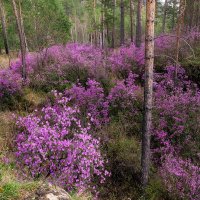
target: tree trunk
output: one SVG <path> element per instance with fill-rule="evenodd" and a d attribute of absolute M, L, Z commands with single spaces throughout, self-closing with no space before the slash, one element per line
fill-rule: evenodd
<path fill-rule="evenodd" d="M 104 2 L 102 2 L 101 5 L 101 46 L 103 50 L 104 46 L 104 39 L 105 41 L 104 36 L 105 36 L 104 33 Z"/>
<path fill-rule="evenodd" d="M 162 31 L 164 33 L 165 33 L 166 23 L 167 10 L 168 6 L 168 0 L 165 0 L 164 9 L 163 18 Z"/>
<path fill-rule="evenodd" d="M 172 23 L 172 31 L 174 29 L 175 25 L 175 20 L 176 8 L 177 0 L 173 0 L 173 10 Z"/>
<path fill-rule="evenodd" d="M 195 26 L 197 27 L 198 26 L 198 22 L 200 13 L 200 2 L 196 2 L 196 6 L 195 19 Z"/>
<path fill-rule="evenodd" d="M 130 29 L 131 43 L 133 43 L 133 34 L 134 20 L 134 7 L 133 0 L 130 0 Z"/>
<path fill-rule="evenodd" d="M 0 14 L 2 27 L 2 31 L 4 43 L 5 51 L 7 55 L 9 55 L 9 51 L 8 40 L 6 28 L 6 22 L 4 9 L 2 0 L 0 0 Z"/>
<path fill-rule="evenodd" d="M 115 19 L 116 15 L 115 17 L 116 13 L 116 0 L 113 0 L 113 21 L 112 34 L 112 48 L 115 48 Z"/>
<path fill-rule="evenodd" d="M 107 41 L 107 45 L 109 48 L 111 43 L 110 30 L 109 23 L 110 22 L 106 21 L 106 35 Z"/>
<path fill-rule="evenodd" d="M 24 39 L 26 52 L 30 51 L 28 49 L 28 47 L 27 40 L 24 28 L 24 24 L 23 19 L 21 5 L 21 0 L 19 0 L 19 18 L 20 26 Z"/>
<path fill-rule="evenodd" d="M 96 47 L 97 45 L 97 30 L 96 25 L 97 21 L 96 16 L 96 0 L 93 0 L 93 6 L 94 20 L 94 43 Z"/>
<path fill-rule="evenodd" d="M 141 46 L 142 38 L 142 2 L 143 4 L 142 0 L 138 0 L 138 6 L 137 15 L 137 19 L 136 34 L 136 46 L 139 47 Z"/>
<path fill-rule="evenodd" d="M 180 0 L 179 11 L 177 26 L 177 31 L 176 46 L 176 51 L 175 55 L 176 57 L 175 61 L 176 59 L 175 74 L 175 84 L 176 86 L 177 78 L 178 69 L 179 65 L 178 67 L 179 63 L 178 65 L 179 61 L 180 41 L 181 31 L 183 27 L 184 15 L 185 9 L 185 5 L 184 0 Z"/>
<path fill-rule="evenodd" d="M 144 122 L 143 126 L 142 147 L 142 155 L 141 159 L 142 171 L 142 183 L 144 190 L 146 187 L 148 182 L 150 163 L 150 139 L 152 124 L 152 112 L 153 90 L 153 79 L 154 57 L 154 32 L 155 10 L 155 0 L 147 0 L 146 5 L 146 24 L 145 55 L 145 78 L 144 99 Z"/>
<path fill-rule="evenodd" d="M 21 29 L 20 20 L 18 11 L 15 0 L 12 0 L 12 3 L 15 16 L 18 32 L 20 43 L 21 52 L 22 64 L 22 75 L 23 83 L 25 83 L 27 75 L 26 72 L 26 60 L 25 62 L 26 52 L 25 41 L 23 33 Z"/>
<path fill-rule="evenodd" d="M 125 32 L 124 27 L 124 0 L 121 0 L 120 6 L 121 10 L 121 14 L 120 27 L 120 45 L 124 45 L 125 39 L 124 40 L 125 35 L 124 30 Z"/>

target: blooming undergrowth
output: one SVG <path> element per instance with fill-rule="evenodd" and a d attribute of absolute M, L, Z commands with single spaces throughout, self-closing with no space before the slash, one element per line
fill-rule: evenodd
<path fill-rule="evenodd" d="M 69 190 L 79 190 L 90 189 L 97 192 L 97 183 L 104 183 L 110 175 L 106 168 L 107 162 L 105 153 L 102 153 L 102 145 L 119 142 L 114 136 L 110 138 L 110 131 L 108 127 L 119 123 L 125 131 L 119 135 L 125 135 L 124 143 L 135 147 L 132 149 L 138 149 L 129 141 L 134 136 L 137 140 L 141 139 L 142 114 L 144 62 L 144 45 L 137 49 L 134 44 L 107 53 L 102 50 L 89 45 L 69 44 L 66 45 L 56 45 L 46 49 L 41 52 L 27 55 L 27 68 L 28 74 L 27 87 L 35 88 L 48 92 L 53 89 L 53 98 L 39 109 L 25 117 L 18 117 L 17 122 L 16 153 L 18 165 L 27 170 L 35 178 L 42 177 L 59 184 Z M 154 88 L 153 126 L 152 131 L 152 159 L 164 186 L 173 198 L 196 200 L 199 199 L 200 179 L 200 156 L 199 152 L 200 136 L 199 118 L 200 114 L 200 90 L 193 82 L 189 81 L 185 71 L 182 67 L 178 66 L 178 79 L 174 80 L 175 68 L 172 64 L 155 70 Z M 21 86 L 21 60 L 11 64 L 10 69 L 0 70 L 0 99 L 16 94 L 23 90 Z M 175 36 L 163 36 L 156 38 L 156 52 L 163 54 L 174 47 Z M 200 36 L 192 32 L 193 38 L 191 42 Z M 117 156 L 113 154 L 108 160 L 112 162 Z M 103 150 L 108 153 L 110 149 L 108 147 Z M 123 167 L 123 161 L 118 165 Z M 108 131 L 101 135 L 104 130 Z M 181 52 L 182 56 L 187 54 Z"/>

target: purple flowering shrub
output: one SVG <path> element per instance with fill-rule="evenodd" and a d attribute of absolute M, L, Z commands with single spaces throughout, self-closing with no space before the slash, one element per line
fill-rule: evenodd
<path fill-rule="evenodd" d="M 102 88 L 100 83 L 94 80 L 89 79 L 86 83 L 86 87 L 82 86 L 80 83 L 76 85 L 72 85 L 74 86 L 70 89 L 64 91 L 65 96 L 69 97 L 71 102 L 79 107 L 83 118 L 84 118 L 89 114 L 91 117 L 91 122 L 94 128 L 99 128 L 101 127 L 109 122 L 109 107 L 108 102 L 104 93 L 104 89 Z"/>
<path fill-rule="evenodd" d="M 21 90 L 22 79 L 21 78 L 18 74 L 9 69 L 3 69 L 5 70 L 0 70 L 0 98 L 4 96 L 6 96 L 10 94 L 13 94 Z"/>
<path fill-rule="evenodd" d="M 133 112 L 135 111 L 135 107 L 134 102 L 136 99 L 136 92 L 139 88 L 135 83 L 135 78 L 138 76 L 132 73 L 129 73 L 129 75 L 127 79 L 119 81 L 117 81 L 116 85 L 112 88 L 108 96 L 108 99 L 111 109 L 115 113 L 119 111 L 126 111 Z"/>
<path fill-rule="evenodd" d="M 117 122 L 121 125 L 127 135 L 129 134 L 134 135 L 139 135 L 140 133 L 140 126 L 142 118 L 142 98 L 141 89 L 140 87 L 136 85 L 135 80 L 137 78 L 137 74 L 129 73 L 129 75 L 126 79 L 122 80 L 116 82 L 116 84 L 111 90 L 107 98 L 109 103 L 109 111 L 111 119 Z"/>
<path fill-rule="evenodd" d="M 199 137 L 200 94 L 199 90 L 195 85 L 188 81 L 183 68 L 179 68 L 178 80 L 176 85 L 174 88 L 174 66 L 169 66 L 165 74 L 156 74 L 155 92 L 154 119 L 152 150 L 154 154 L 155 161 L 160 169 L 161 175 L 166 186 L 169 192 L 171 192 L 176 196 L 187 199 L 191 199 L 195 200 L 199 198 L 200 179 L 199 175 L 200 173 L 199 162 L 200 158 L 198 153 L 199 151 L 198 147 Z"/>
<path fill-rule="evenodd" d="M 181 158 L 172 154 L 167 154 L 164 159 L 163 157 L 163 162 L 161 167 L 159 171 L 160 171 L 160 174 L 164 181 L 165 186 L 166 185 L 169 192 L 180 199 L 196 200 L 200 199 L 200 191 L 199 193 L 200 185 L 200 167 L 195 165 L 188 159 L 189 160 L 184 160 Z"/>
<path fill-rule="evenodd" d="M 48 90 L 55 89 L 60 89 L 55 86 L 65 85 L 65 82 L 68 81 L 75 83 L 78 79 L 81 82 L 85 83 L 88 78 L 94 78 L 98 79 L 98 77 L 104 77 L 106 73 L 104 72 L 103 63 L 102 65 L 103 59 L 103 54 L 102 50 L 89 45 L 73 44 L 68 44 L 64 46 L 60 46 L 56 45 L 44 50 L 39 54 L 40 58 L 38 62 L 38 65 L 34 67 L 34 72 L 31 76 L 31 82 L 34 87 L 38 86 L 41 87 L 41 82 L 44 88 L 49 86 L 47 85 L 54 85 Z M 40 85 L 37 85 L 39 81 Z"/>
<path fill-rule="evenodd" d="M 62 96 L 62 95 L 55 92 L 56 97 L 55 104 L 44 107 L 39 114 L 37 112 L 33 114 L 18 119 L 17 123 L 19 130 L 16 140 L 16 146 L 17 150 L 16 153 L 18 164 L 22 167 L 27 167 L 33 177 L 43 176 L 53 181 L 55 181 L 64 187 L 69 190 L 76 188 L 80 190 L 87 188 L 96 189 L 92 184 L 94 179 L 98 179 L 102 184 L 109 174 L 105 169 L 106 162 L 102 156 L 100 150 L 100 145 L 99 140 L 92 137 L 90 131 L 89 115 L 88 118 L 88 122 L 87 126 L 83 126 L 80 118 L 80 112 L 77 106 L 69 106 L 70 99 Z"/>
<path fill-rule="evenodd" d="M 179 68 L 179 79 L 177 83 L 176 87 L 174 87 L 174 73 L 175 67 L 171 66 L 167 68 L 167 72 L 163 75 L 159 75 L 155 78 L 160 79 L 158 83 L 155 84 L 155 105 L 154 105 L 156 112 L 156 118 L 154 127 L 154 133 L 155 137 L 160 141 L 161 146 L 158 148 L 166 148 L 165 152 L 166 151 L 171 152 L 170 147 L 176 148 L 176 151 L 182 152 L 182 148 L 188 155 L 187 151 L 193 146 L 193 141 L 195 138 L 198 142 L 199 128 L 198 117 L 200 113 L 200 93 L 197 87 L 187 80 L 183 68 Z"/>
<path fill-rule="evenodd" d="M 136 47 L 135 44 L 131 44 L 130 46 L 126 47 L 121 47 L 115 51 L 114 50 L 108 58 L 108 63 L 110 68 L 114 74 L 116 74 L 117 77 L 123 78 L 131 71 L 133 71 L 135 73 L 140 74 L 143 72 L 143 68 L 140 66 L 144 65 L 144 44 L 139 48 Z"/>
<path fill-rule="evenodd" d="M 39 52 L 26 54 L 26 59 L 27 71 L 28 77 L 27 84 L 34 88 L 49 91 L 53 89 L 63 90 L 68 85 L 68 81 L 74 83 L 78 81 L 85 84 L 88 78 L 94 79 L 100 82 L 105 82 L 109 85 L 109 80 L 114 77 L 121 78 L 125 78 L 130 71 L 139 75 L 139 79 L 142 77 L 144 70 L 144 43 L 139 49 L 133 45 L 120 47 L 119 49 L 113 51 L 107 52 L 93 46 L 85 44 L 70 43 L 66 45 L 54 45 Z M 174 49 L 176 37 L 173 35 L 162 35 L 155 39 L 156 63 L 157 66 L 162 64 L 161 68 L 163 69 L 164 63 L 172 64 L 174 61 L 170 57 L 174 58 Z M 21 59 L 19 59 L 11 64 L 10 68 L 3 72 L 8 74 L 10 78 L 10 84 L 17 86 L 20 92 L 21 72 Z M 200 37 L 197 31 L 194 30 L 188 33 L 184 36 L 184 40 L 188 40 L 190 45 Z M 181 48 L 185 51 L 180 50 L 181 57 L 186 57 L 191 56 L 191 50 L 182 38 L 181 42 L 188 47 Z M 0 83 L 1 90 L 6 90 L 1 93 L 15 94 L 4 85 Z M 0 79 L 6 82 L 5 77 L 0 72 Z M 158 66 L 155 70 L 160 70 Z M 20 77 L 18 79 L 16 82 L 16 77 Z M 190 55 L 186 55 L 188 51 Z"/>

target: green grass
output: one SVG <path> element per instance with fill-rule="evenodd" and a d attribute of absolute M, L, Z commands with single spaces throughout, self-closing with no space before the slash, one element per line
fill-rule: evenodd
<path fill-rule="evenodd" d="M 14 163 L 10 163 L 12 164 L 0 164 L 0 200 L 20 200 L 24 197 L 32 193 L 40 186 L 40 182 L 32 181 L 20 181 L 18 175 L 17 171 L 16 171 Z"/>
<path fill-rule="evenodd" d="M 76 193 L 71 193 L 70 196 L 71 196 L 71 200 L 92 200 L 92 197 L 90 193 L 86 193 L 78 194 L 75 192 Z"/>
<path fill-rule="evenodd" d="M 9 182 L 11 183 L 7 183 L 3 185 L 0 189 L 0 199 L 2 200 L 6 200 L 17 199 L 19 196 L 19 190 L 20 186 L 19 184 L 14 182 Z"/>

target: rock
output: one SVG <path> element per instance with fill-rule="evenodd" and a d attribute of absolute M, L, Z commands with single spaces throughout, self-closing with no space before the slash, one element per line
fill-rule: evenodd
<path fill-rule="evenodd" d="M 24 200 L 71 200 L 71 198 L 69 194 L 63 189 L 59 187 L 51 185 L 52 184 L 45 184 L 41 185 L 36 191 L 35 194 L 34 194 Z"/>

